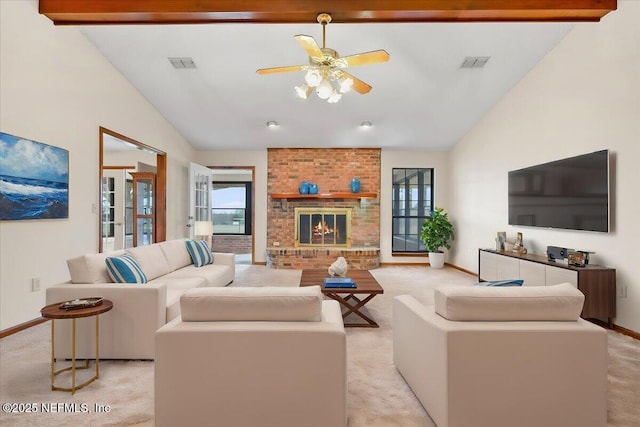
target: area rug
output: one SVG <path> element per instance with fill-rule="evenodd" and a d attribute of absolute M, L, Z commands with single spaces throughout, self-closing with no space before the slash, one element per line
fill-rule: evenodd
<path fill-rule="evenodd" d="M 48 322 L 0 340 L 0 401 L 3 405 L 0 420 L 2 426 L 154 426 L 153 387 L 153 361 L 103 361 L 100 365 L 101 378 L 74 394 L 50 391 L 50 325 Z M 433 288 L 440 286 L 470 285 L 476 281 L 475 277 L 450 268 L 438 270 L 414 266 L 404 267 L 394 266 L 376 269 L 371 272 L 384 287 L 384 294 L 377 296 L 367 305 L 369 314 L 381 325 L 379 329 L 359 328 L 347 328 L 349 408 L 349 427 L 430 427 L 435 425 L 392 364 L 391 318 L 393 296 L 409 293 L 426 304 L 433 300 Z M 640 418 L 640 341 L 609 331 L 609 426 L 635 426 Z M 274 270 L 261 266 L 239 265 L 233 286 L 297 286 L 300 278 L 300 270 Z M 19 411 L 23 413 L 6 412 L 5 409 Z M 50 412 L 42 413 L 43 408 Z"/>

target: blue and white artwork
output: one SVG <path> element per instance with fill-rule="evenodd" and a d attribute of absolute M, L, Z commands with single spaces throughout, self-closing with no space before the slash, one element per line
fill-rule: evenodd
<path fill-rule="evenodd" d="M 68 210 L 69 154 L 67 150 L 0 132 L 0 220 L 46 219 L 57 218 L 68 218 Z"/>

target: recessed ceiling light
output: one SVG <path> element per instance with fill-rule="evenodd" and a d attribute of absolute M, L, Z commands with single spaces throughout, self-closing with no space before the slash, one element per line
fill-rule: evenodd
<path fill-rule="evenodd" d="M 279 126 L 277 122 L 275 121 L 268 121 L 266 124 L 268 128 L 277 128 Z"/>
<path fill-rule="evenodd" d="M 368 128 L 372 127 L 372 122 L 368 121 L 363 121 L 360 126 L 360 127 L 364 128 Z"/>

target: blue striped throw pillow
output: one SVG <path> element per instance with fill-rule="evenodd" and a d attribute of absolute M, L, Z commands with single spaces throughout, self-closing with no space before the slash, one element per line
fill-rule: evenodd
<path fill-rule="evenodd" d="M 489 281 L 476 283 L 475 286 L 522 286 L 524 281 L 525 280 L 519 279 L 515 279 L 511 280 L 491 281 Z"/>
<path fill-rule="evenodd" d="M 147 283 L 147 278 L 140 266 L 133 256 L 127 254 L 122 256 L 112 257 L 106 257 L 107 272 L 111 279 L 116 283 Z"/>
<path fill-rule="evenodd" d="M 195 266 L 196 267 L 200 267 L 209 264 L 213 264 L 213 256 L 209 247 L 206 241 L 202 240 L 186 240 L 186 246 L 188 251 Z"/>

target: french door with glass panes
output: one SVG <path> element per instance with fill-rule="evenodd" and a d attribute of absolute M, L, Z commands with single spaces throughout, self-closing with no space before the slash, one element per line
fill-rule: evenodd
<path fill-rule="evenodd" d="M 194 239 L 195 221 L 211 222 L 212 205 L 211 200 L 211 196 L 213 176 L 213 172 L 210 168 L 194 163 L 190 163 L 189 172 L 190 177 L 189 200 L 190 211 L 189 220 L 187 227 L 189 227 L 190 238 Z"/>
<path fill-rule="evenodd" d="M 156 224 L 155 217 L 155 208 L 154 199 L 156 175 L 151 172 L 130 172 L 133 179 L 133 247 L 154 244 L 156 234 L 155 231 Z"/>
<path fill-rule="evenodd" d="M 125 229 L 124 225 L 125 213 L 125 177 L 126 171 L 122 169 L 116 169 L 112 170 L 104 170 L 102 181 L 102 244 L 103 252 L 108 252 L 125 248 Z"/>

